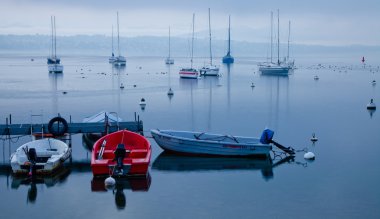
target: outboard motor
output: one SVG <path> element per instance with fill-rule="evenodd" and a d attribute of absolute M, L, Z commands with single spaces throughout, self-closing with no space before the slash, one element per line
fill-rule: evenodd
<path fill-rule="evenodd" d="M 36 149 L 34 148 L 30 148 L 28 151 L 28 155 L 29 161 L 33 164 L 35 164 L 37 160 L 37 158 Z"/>
<path fill-rule="evenodd" d="M 118 144 L 118 145 L 114 153 L 115 155 L 114 161 L 115 159 L 117 162 L 117 166 L 119 173 L 122 173 L 123 165 L 123 159 L 125 158 L 126 152 L 124 144 Z"/>
<path fill-rule="evenodd" d="M 272 139 L 274 135 L 274 131 L 273 131 L 269 129 L 265 129 L 262 134 L 260 140 L 261 143 L 264 144 L 268 144 L 272 143 Z"/>

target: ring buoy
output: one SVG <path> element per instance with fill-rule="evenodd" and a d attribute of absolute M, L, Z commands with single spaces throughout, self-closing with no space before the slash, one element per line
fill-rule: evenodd
<path fill-rule="evenodd" d="M 51 119 L 48 124 L 48 129 L 49 133 L 50 133 L 55 136 L 61 136 L 65 134 L 68 130 L 68 124 L 66 120 L 64 118 L 60 117 L 55 117 Z M 56 125 L 54 124 L 57 123 Z"/>

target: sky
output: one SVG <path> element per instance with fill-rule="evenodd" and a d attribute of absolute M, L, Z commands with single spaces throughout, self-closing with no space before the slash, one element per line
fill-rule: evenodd
<path fill-rule="evenodd" d="M 119 11 L 120 27 L 120 35 L 126 37 L 149 36 L 167 36 L 170 25 L 172 36 L 187 36 L 191 31 L 192 14 L 195 13 L 195 29 L 198 37 L 206 37 L 208 33 L 208 8 L 211 8 L 211 24 L 213 37 L 220 39 L 227 37 L 228 17 L 231 14 L 232 39 L 237 41 L 260 42 L 268 42 L 270 38 L 270 14 L 272 10 L 275 15 L 275 27 L 277 27 L 277 8 L 280 12 L 280 37 L 281 41 L 287 41 L 289 20 L 291 24 L 291 42 L 300 44 L 321 45 L 380 45 L 380 0 L 347 0 L 343 1 L 331 0 L 268 0 L 264 1 L 250 0 L 193 0 L 189 1 L 175 0 L 116 0 L 110 1 L 94 0 L 0 0 L 0 34 L 42 34 L 46 35 L 50 34 L 50 15 L 56 16 L 57 36 L 86 35 L 111 35 L 113 25 L 116 33 L 116 12 Z"/>

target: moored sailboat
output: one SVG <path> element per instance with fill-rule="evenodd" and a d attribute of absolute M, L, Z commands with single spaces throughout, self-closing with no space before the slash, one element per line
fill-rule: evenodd
<path fill-rule="evenodd" d="M 168 56 L 165 60 L 165 64 L 169 65 L 174 64 L 174 60 L 175 59 L 171 58 L 171 47 L 170 32 L 170 26 L 169 28 L 169 45 L 168 43 L 169 47 L 169 52 Z"/>
<path fill-rule="evenodd" d="M 229 17 L 229 21 L 228 36 L 228 51 L 226 55 L 226 56 L 223 57 L 222 62 L 226 64 L 229 64 L 234 63 L 234 58 L 235 57 L 231 56 L 231 50 L 230 35 L 230 15 Z"/>
<path fill-rule="evenodd" d="M 120 47 L 119 43 L 120 45 L 119 28 L 119 16 L 117 11 L 117 30 L 118 34 L 117 38 L 118 46 L 118 55 L 115 59 L 113 63 L 116 66 L 125 66 L 126 64 L 126 59 L 125 57 L 120 55 Z"/>
<path fill-rule="evenodd" d="M 184 78 L 197 79 L 199 75 L 199 72 L 195 69 L 193 67 L 193 54 L 194 36 L 194 28 L 195 14 L 193 14 L 192 31 L 192 41 L 191 54 L 191 58 L 190 63 L 191 61 L 191 67 L 189 68 L 181 68 L 179 72 L 180 78 Z"/>
<path fill-rule="evenodd" d="M 218 67 L 212 63 L 213 59 L 212 58 L 212 53 L 211 36 L 211 29 L 210 8 L 208 9 L 209 21 L 209 45 L 210 61 L 209 65 L 202 67 L 199 71 L 201 75 L 208 76 L 218 76 L 219 74 L 219 67 Z"/>
<path fill-rule="evenodd" d="M 48 69 L 49 73 L 62 73 L 63 71 L 63 65 L 59 62 L 61 61 L 59 57 L 57 57 L 56 52 L 56 33 L 55 16 L 51 16 L 51 26 L 52 30 L 51 47 L 51 56 L 47 58 Z"/>

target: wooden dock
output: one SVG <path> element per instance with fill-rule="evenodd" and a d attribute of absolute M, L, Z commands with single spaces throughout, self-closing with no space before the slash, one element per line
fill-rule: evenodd
<path fill-rule="evenodd" d="M 65 118 L 59 117 L 55 117 L 48 122 L 50 123 L 42 124 L 8 124 L 8 118 L 6 124 L 0 124 L 0 135 L 29 135 L 32 133 L 36 133 L 51 134 L 55 136 L 66 134 L 91 133 L 111 133 L 120 130 L 126 129 L 133 132 L 142 133 L 143 131 L 143 122 L 138 119 L 134 121 L 118 122 L 119 123 L 112 122 L 114 123 L 78 123 L 66 122 Z"/>

